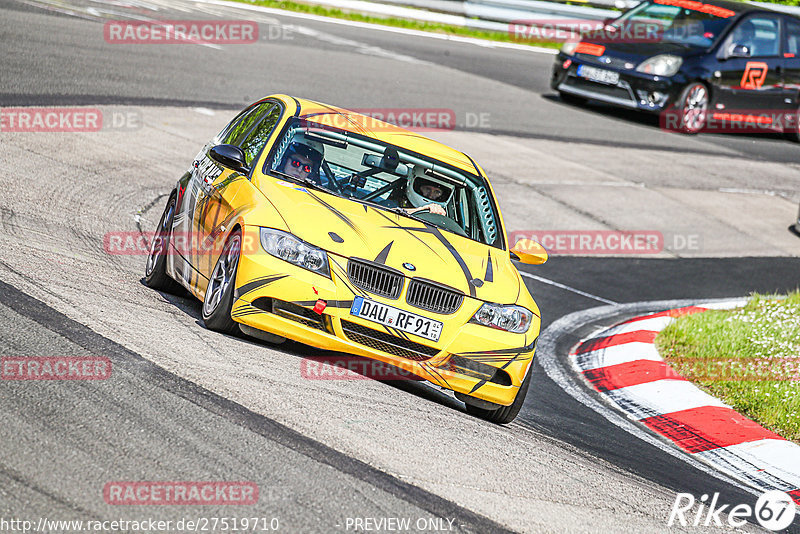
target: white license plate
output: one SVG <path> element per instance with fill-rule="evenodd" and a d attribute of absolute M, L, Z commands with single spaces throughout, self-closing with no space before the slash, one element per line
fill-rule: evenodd
<path fill-rule="evenodd" d="M 578 76 L 589 80 L 601 83 L 615 85 L 619 82 L 619 73 L 584 65 L 580 65 L 577 70 Z"/>
<path fill-rule="evenodd" d="M 406 311 L 402 310 L 360 297 L 355 297 L 350 311 L 351 315 L 413 334 L 437 342 L 440 336 L 443 323 Z"/>

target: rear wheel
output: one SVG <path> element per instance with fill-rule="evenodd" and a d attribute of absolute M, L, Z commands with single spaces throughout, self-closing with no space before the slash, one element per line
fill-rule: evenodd
<path fill-rule="evenodd" d="M 709 103 L 709 93 L 707 87 L 701 82 L 692 83 L 685 87 L 677 101 L 679 116 L 679 130 L 684 133 L 689 134 L 698 134 L 706 125 Z"/>
<path fill-rule="evenodd" d="M 238 228 L 229 236 L 212 272 L 205 295 L 202 308 L 202 317 L 207 329 L 229 334 L 234 334 L 240 331 L 238 324 L 230 317 L 234 300 L 233 295 L 241 247 L 242 233 Z"/>
<path fill-rule="evenodd" d="M 511 405 L 505 406 L 498 405 L 498 408 L 490 409 L 478 406 L 469 403 L 469 399 L 465 399 L 466 410 L 469 414 L 497 424 L 507 424 L 514 420 L 517 416 L 526 398 L 532 371 L 533 363 L 531 363 L 527 374 L 521 385 L 515 398 Z"/>
<path fill-rule="evenodd" d="M 587 100 L 586 98 L 575 95 L 569 93 L 563 92 L 559 92 L 560 99 L 564 102 L 568 104 L 577 105 L 582 105 L 586 104 Z"/>
<path fill-rule="evenodd" d="M 174 294 L 180 294 L 184 293 L 183 287 L 166 273 L 166 261 L 169 250 L 172 226 L 176 205 L 176 196 L 173 192 L 169 198 L 153 237 L 145 268 L 145 284 L 150 288 Z"/>

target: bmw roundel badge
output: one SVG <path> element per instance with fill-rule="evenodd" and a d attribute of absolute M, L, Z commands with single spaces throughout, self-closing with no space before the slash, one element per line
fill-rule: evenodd
<path fill-rule="evenodd" d="M 415 271 L 416 269 L 416 268 L 413 264 L 407 262 L 402 264 L 402 266 L 406 269 L 410 271 Z"/>

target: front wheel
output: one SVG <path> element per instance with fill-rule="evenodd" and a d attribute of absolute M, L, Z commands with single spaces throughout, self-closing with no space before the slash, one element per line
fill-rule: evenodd
<path fill-rule="evenodd" d="M 469 403 L 469 399 L 465 399 L 465 403 L 466 411 L 470 414 L 496 424 L 507 424 L 513 421 L 517 416 L 524 403 L 527 393 L 532 372 L 533 364 L 532 361 L 528 371 L 525 377 L 512 404 L 491 409 L 480 407 Z"/>
<path fill-rule="evenodd" d="M 706 125 L 709 103 L 709 93 L 707 88 L 703 83 L 696 82 L 688 85 L 681 93 L 676 103 L 676 107 L 678 107 L 679 118 L 678 125 L 680 131 L 687 134 L 698 134 Z"/>
<path fill-rule="evenodd" d="M 182 286 L 168 275 L 166 271 L 166 261 L 170 243 L 172 226 L 176 205 L 176 196 L 173 192 L 169 198 L 153 237 L 145 268 L 145 276 L 144 281 L 147 286 L 154 289 L 174 294 L 181 294 L 185 291 Z"/>
<path fill-rule="evenodd" d="M 212 330 L 229 334 L 234 334 L 240 332 L 238 324 L 230 317 L 234 300 L 233 296 L 238 265 L 241 248 L 242 235 L 241 230 L 237 229 L 229 236 L 213 270 L 205 294 L 202 309 L 202 317 L 206 327 Z"/>

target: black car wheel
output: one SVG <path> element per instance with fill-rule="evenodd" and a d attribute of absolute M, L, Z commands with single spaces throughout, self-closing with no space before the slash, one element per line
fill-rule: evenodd
<path fill-rule="evenodd" d="M 229 237 L 212 272 L 205 294 L 202 309 L 202 318 L 207 328 L 216 331 L 229 334 L 239 333 L 239 324 L 232 319 L 231 314 L 234 299 L 233 296 L 241 246 L 242 232 L 237 229 Z"/>
<path fill-rule="evenodd" d="M 709 103 L 709 93 L 707 87 L 701 83 L 691 83 L 682 92 L 677 102 L 678 110 L 680 114 L 679 128 L 683 133 L 692 134 L 696 134 L 702 130 L 705 126 L 707 118 Z"/>
<path fill-rule="evenodd" d="M 466 411 L 470 414 L 496 424 L 505 424 L 509 423 L 515 419 L 524 403 L 527 394 L 533 366 L 532 362 L 527 374 L 521 385 L 513 402 L 507 406 L 498 406 L 497 408 L 491 409 L 477 406 L 469 403 L 469 399 L 465 399 L 465 403 Z"/>
<path fill-rule="evenodd" d="M 166 273 L 166 261 L 170 242 L 172 225 L 176 206 L 176 196 L 174 192 L 169 198 L 153 237 L 145 268 L 145 284 L 150 288 L 174 294 L 180 294 L 184 293 L 183 287 Z"/>

